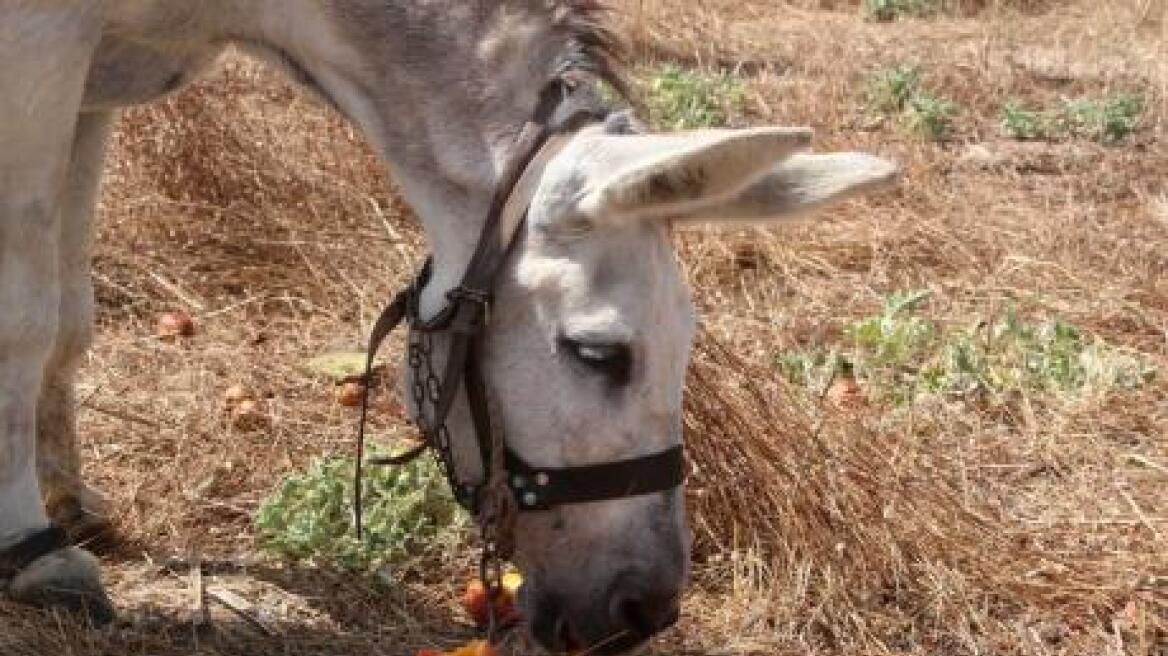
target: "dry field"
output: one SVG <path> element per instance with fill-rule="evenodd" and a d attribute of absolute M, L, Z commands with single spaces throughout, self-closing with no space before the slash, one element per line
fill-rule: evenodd
<path fill-rule="evenodd" d="M 940 16 L 866 22 L 855 2 L 824 0 L 625 0 L 616 4 L 641 78 L 667 64 L 735 74 L 745 91 L 729 122 L 813 125 L 819 148 L 868 150 L 903 163 L 902 189 L 840 207 L 809 223 L 778 230 L 679 234 L 676 241 L 704 320 L 687 398 L 688 441 L 696 468 L 690 505 L 697 538 L 696 582 L 681 625 L 656 643 L 655 654 L 1168 655 L 1168 59 L 1168 6 L 1162 0 L 957 2 Z M 330 384 L 300 368 L 316 352 L 357 346 L 384 300 L 406 279 L 425 250 L 416 224 L 359 136 L 316 102 L 254 64 L 232 58 L 210 78 L 164 104 L 126 112 L 111 156 L 95 261 L 100 334 L 81 378 L 80 415 L 88 477 L 111 496 L 118 535 L 98 547 L 122 619 L 109 631 L 91 632 L 63 618 L 0 603 L 0 655 L 407 654 L 417 647 L 454 644 L 471 635 L 453 600 L 472 567 L 471 550 L 450 553 L 402 580 L 359 577 L 337 570 L 283 564 L 259 551 L 250 516 L 279 481 L 322 455 L 351 452 L 355 414 L 334 402 Z M 1088 384 L 1070 391 L 1027 389 L 1007 393 L 925 394 L 890 401 L 879 376 L 864 377 L 843 399 L 782 374 L 780 355 L 851 347 L 850 325 L 880 312 L 883 298 L 903 289 L 930 292 L 917 314 L 943 331 L 991 324 L 1010 308 L 1035 325 L 1058 318 L 1159 370 L 1157 377 L 1133 387 Z M 1111 145 L 1082 136 L 1020 142 L 1002 135 L 1001 109 L 1011 99 L 1045 107 L 1065 97 L 1106 98 L 1125 92 L 1144 98 L 1136 131 Z M 961 107 L 945 140 L 926 140 L 868 106 L 873 73 L 904 64 L 918 65 L 921 85 Z M 261 426 L 237 426 L 224 410 L 224 391 L 237 383 L 263 392 Z M 173 308 L 192 312 L 200 331 L 178 344 L 154 338 L 154 317 Z M 206 587 L 248 608 L 241 614 L 212 599 L 201 618 L 195 590 Z M 383 394 L 376 429 L 390 432 L 401 419 Z"/>

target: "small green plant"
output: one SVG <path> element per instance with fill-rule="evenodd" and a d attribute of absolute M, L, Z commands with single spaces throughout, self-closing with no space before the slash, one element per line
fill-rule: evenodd
<path fill-rule="evenodd" d="M 332 458 L 317 462 L 306 472 L 285 478 L 278 488 L 261 506 L 254 520 L 265 549 L 289 559 L 324 561 L 349 569 L 369 570 L 386 563 L 400 563 L 446 540 L 454 539 L 465 522 L 464 516 L 449 492 L 445 477 L 431 458 L 422 458 L 402 467 L 364 469 L 363 475 L 363 540 L 356 539 L 352 505 L 353 459 Z"/>
<path fill-rule="evenodd" d="M 945 330 L 916 313 L 929 297 L 928 291 L 915 291 L 890 295 L 879 314 L 851 324 L 844 332 L 851 342 L 849 346 L 784 353 L 777 358 L 777 365 L 789 381 L 822 392 L 841 371 L 850 370 L 872 398 L 902 404 L 921 394 L 940 394 L 960 397 L 972 394 L 1000 395 L 1015 392 L 1062 394 L 1088 389 L 1134 389 L 1152 380 L 1156 370 L 1136 353 L 1113 347 L 1068 323 L 1056 320 L 1031 324 L 1022 321 L 1013 309 L 990 321 L 980 321 L 970 328 Z"/>
<path fill-rule="evenodd" d="M 1013 100 L 1003 107 L 1001 124 L 1004 134 L 1016 139 L 1036 139 L 1051 140 L 1077 136 L 1091 139 L 1108 144 L 1118 143 L 1138 129 L 1144 106 L 1141 97 L 1125 94 L 1101 101 L 1083 98 L 1066 100 L 1056 109 L 1040 110 L 1030 109 Z"/>
<path fill-rule="evenodd" d="M 851 364 L 835 349 L 828 350 L 794 351 L 783 352 L 777 356 L 776 363 L 785 379 L 789 382 L 816 390 L 824 390 L 837 375 L 851 369 Z"/>
<path fill-rule="evenodd" d="M 728 73 L 707 75 L 700 72 L 671 65 L 663 68 L 651 77 L 649 85 L 648 106 L 651 122 L 664 129 L 689 129 L 725 126 L 734 112 L 741 111 L 745 103 L 746 96 L 743 82 L 737 77 Z"/>
<path fill-rule="evenodd" d="M 870 78 L 868 85 L 868 93 L 869 105 L 877 111 L 888 114 L 898 113 L 903 111 L 911 100 L 918 92 L 920 85 L 920 72 L 918 66 L 900 65 L 877 70 Z"/>
<path fill-rule="evenodd" d="M 1011 138 L 1021 140 L 1041 140 L 1053 138 L 1058 130 L 1057 123 L 1057 117 L 1048 112 L 1028 108 L 1017 101 L 1010 101 L 1002 109 L 1001 126 L 1004 133 Z"/>
<path fill-rule="evenodd" d="M 944 4 L 943 0 L 864 0 L 864 14 L 869 20 L 880 21 L 891 21 L 905 16 L 920 17 L 935 15 L 943 9 Z"/>
<path fill-rule="evenodd" d="M 856 345 L 866 352 L 869 359 L 879 365 L 901 366 L 905 364 L 922 348 L 928 345 L 936 336 L 936 328 L 932 323 L 915 315 L 915 311 L 927 300 L 930 294 L 926 289 L 892 294 L 885 299 L 881 314 L 855 323 L 846 330 L 846 334 L 852 337 Z"/>
<path fill-rule="evenodd" d="M 954 127 L 954 120 L 959 112 L 959 106 L 954 102 L 945 98 L 925 93 L 919 93 L 910 100 L 906 115 L 908 126 L 915 133 L 924 138 L 934 141 L 944 141 L 951 135 Z"/>
<path fill-rule="evenodd" d="M 878 70 L 869 77 L 867 88 L 868 105 L 873 110 L 888 115 L 897 115 L 910 130 L 923 138 L 941 142 L 951 136 L 954 128 L 954 121 L 960 109 L 956 103 L 948 99 L 926 91 L 922 88 L 920 68 L 910 65 L 897 65 Z"/>
<path fill-rule="evenodd" d="M 1143 98 L 1129 94 L 1122 94 L 1103 101 L 1081 99 L 1065 101 L 1063 110 L 1071 131 L 1105 143 L 1115 143 L 1124 139 L 1138 128 L 1144 107 Z"/>
<path fill-rule="evenodd" d="M 1070 392 L 1089 387 L 1128 389 L 1139 387 L 1154 377 L 1154 369 L 1136 355 L 1110 346 L 1096 338 L 1090 338 L 1077 327 L 1059 320 L 1030 325 L 1023 323 L 1011 309 L 1003 319 L 955 333 L 948 340 L 938 362 L 942 375 L 936 378 L 934 389 L 951 393 L 961 393 L 980 390 L 993 393 L 1008 391 Z"/>

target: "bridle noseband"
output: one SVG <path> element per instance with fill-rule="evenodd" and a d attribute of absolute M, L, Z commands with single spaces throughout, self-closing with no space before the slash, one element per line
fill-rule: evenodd
<path fill-rule="evenodd" d="M 432 259 L 428 259 L 410 286 L 398 293 L 376 321 L 368 345 L 364 395 L 361 406 L 355 488 L 355 515 L 357 531 L 361 535 L 361 468 L 364 458 L 364 436 L 373 359 L 383 340 L 404 321 L 409 325 L 408 363 L 411 368 L 415 419 L 424 440 L 404 454 L 368 460 L 371 465 L 403 465 L 433 448 L 459 503 L 477 515 L 483 527 L 513 524 L 516 511 L 540 511 L 562 506 L 638 496 L 675 489 L 684 482 L 684 458 L 682 446 L 634 459 L 566 468 L 533 467 L 506 445 L 482 374 L 480 356 L 481 339 L 488 323 L 496 277 L 527 216 L 528 206 L 545 167 L 580 128 L 603 120 L 606 113 L 593 107 L 577 109 L 553 126 L 552 117 L 575 90 L 565 79 L 556 79 L 544 89 L 534 115 L 522 131 L 496 190 L 476 248 L 459 285 L 446 294 L 446 304 L 434 318 L 422 319 L 419 309 L 420 293 L 431 277 Z M 458 479 L 447 418 L 460 389 L 464 389 L 472 417 L 485 476 L 481 484 Z M 503 527 L 488 543 L 489 558 L 508 557 L 514 546 L 510 528 Z M 446 362 L 440 373 L 433 370 L 434 336 L 441 332 L 447 336 Z"/>

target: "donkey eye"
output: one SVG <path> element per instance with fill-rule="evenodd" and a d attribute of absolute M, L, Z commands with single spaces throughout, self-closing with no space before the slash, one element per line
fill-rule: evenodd
<path fill-rule="evenodd" d="M 565 337 L 561 339 L 561 344 L 573 359 L 589 368 L 608 377 L 616 384 L 623 384 L 628 382 L 631 372 L 632 358 L 631 349 L 627 344 L 617 343 L 587 342 Z"/>

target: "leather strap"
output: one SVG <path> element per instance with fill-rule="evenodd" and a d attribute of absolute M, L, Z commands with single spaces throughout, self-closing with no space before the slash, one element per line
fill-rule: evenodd
<path fill-rule="evenodd" d="M 391 302 L 377 319 L 370 335 L 363 379 L 357 441 L 357 448 L 353 495 L 354 503 L 354 520 L 358 540 L 363 537 L 362 497 L 363 473 L 366 428 L 374 359 L 380 346 L 388 335 L 394 331 L 407 316 L 417 282 L 397 293 Z M 428 445 L 424 442 L 406 453 L 398 456 L 379 458 L 373 464 L 398 465 L 405 464 L 415 459 L 423 453 Z M 427 272 L 428 266 L 422 272 Z"/>
<path fill-rule="evenodd" d="M 510 475 L 508 483 L 519 502 L 521 511 L 546 510 L 557 506 L 635 497 L 674 489 L 683 484 L 685 477 L 685 463 L 683 447 L 679 445 L 658 453 L 628 460 L 566 468 L 534 468 L 509 449 L 507 453 L 507 468 Z"/>
<path fill-rule="evenodd" d="M 0 552 L 0 581 L 9 581 L 19 573 L 40 558 L 53 552 L 69 546 L 68 534 L 59 527 L 52 525 L 26 537 L 20 542 Z"/>
<path fill-rule="evenodd" d="M 449 307 L 454 311 L 448 316 L 441 316 L 450 337 L 441 390 L 430 423 L 434 426 L 444 423 L 461 387 L 458 383 L 463 377 L 471 351 L 471 343 L 481 335 L 489 320 L 495 277 L 527 213 L 528 204 L 547 164 L 558 154 L 571 138 L 570 134 L 559 133 L 549 137 L 545 135 L 537 139 L 538 149 L 530 159 L 526 160 L 522 175 L 519 179 L 510 181 L 514 192 L 502 200 L 498 212 L 492 212 L 493 220 L 483 232 L 483 236 L 459 287 L 448 293 Z M 432 321 L 419 329 L 431 329 Z"/>

